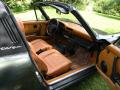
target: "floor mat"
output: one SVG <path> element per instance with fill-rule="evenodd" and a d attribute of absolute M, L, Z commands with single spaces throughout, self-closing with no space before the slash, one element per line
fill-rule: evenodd
<path fill-rule="evenodd" d="M 90 55 L 91 55 L 89 51 L 83 48 L 79 48 L 73 56 L 68 57 L 74 64 L 75 65 L 83 66 L 89 64 Z"/>

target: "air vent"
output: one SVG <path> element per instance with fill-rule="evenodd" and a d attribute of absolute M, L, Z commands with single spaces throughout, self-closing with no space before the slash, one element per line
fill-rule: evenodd
<path fill-rule="evenodd" d="M 12 42 L 13 43 L 17 43 L 18 41 L 15 34 L 13 30 L 14 30 L 12 23 L 14 22 L 10 21 L 12 19 L 7 15 L 6 17 L 0 18 L 0 20 L 6 31 L 8 35 Z"/>

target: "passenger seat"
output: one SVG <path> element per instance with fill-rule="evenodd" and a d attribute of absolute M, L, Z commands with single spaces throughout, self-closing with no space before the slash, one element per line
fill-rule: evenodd
<path fill-rule="evenodd" d="M 64 73 L 70 69 L 71 65 L 71 61 L 68 59 L 66 57 L 56 50 L 52 48 L 52 46 L 48 44 L 48 43 L 41 39 L 36 39 L 38 40 L 35 40 L 29 43 L 30 46 L 33 54 L 33 58 L 36 62 L 38 67 L 41 71 L 45 73 L 45 75 L 52 77 L 55 77 L 63 73 Z M 40 51 L 43 50 L 45 51 Z"/>

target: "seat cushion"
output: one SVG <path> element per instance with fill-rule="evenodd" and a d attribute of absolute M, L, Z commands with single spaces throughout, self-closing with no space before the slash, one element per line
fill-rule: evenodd
<path fill-rule="evenodd" d="M 50 49 L 52 50 L 48 50 L 38 55 L 40 56 L 38 56 L 46 65 L 48 70 L 46 74 L 46 75 L 50 76 L 55 77 L 69 70 L 71 66 L 71 61 L 61 54 L 61 53 L 54 49 Z"/>
<path fill-rule="evenodd" d="M 33 50 L 31 50 L 37 53 L 38 52 L 41 50 L 46 51 L 44 50 L 52 49 L 52 46 L 50 45 L 45 41 L 41 39 L 37 39 L 30 42 L 30 43 L 32 47 Z M 40 53 L 38 53 L 38 54 L 39 54 Z"/>

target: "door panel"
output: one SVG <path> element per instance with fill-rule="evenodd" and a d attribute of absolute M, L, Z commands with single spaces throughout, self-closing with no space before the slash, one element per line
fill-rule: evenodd
<path fill-rule="evenodd" d="M 120 81 L 120 49 L 112 44 L 108 46 L 102 51 L 101 52 L 99 56 L 99 60 L 97 66 L 97 68 L 100 73 L 105 80 L 106 82 L 107 80 L 107 82 L 113 89 L 114 90 L 120 90 L 119 85 L 118 86 L 117 82 Z M 118 78 L 118 80 L 115 79 L 114 81 L 114 78 Z"/>
<path fill-rule="evenodd" d="M 117 73 L 119 73 L 120 75 L 120 59 L 119 59 L 116 66 L 117 66 Z"/>
<path fill-rule="evenodd" d="M 37 34 L 44 35 L 47 29 L 47 21 L 24 21 L 23 24 L 24 24 L 25 34 L 28 35 Z"/>

